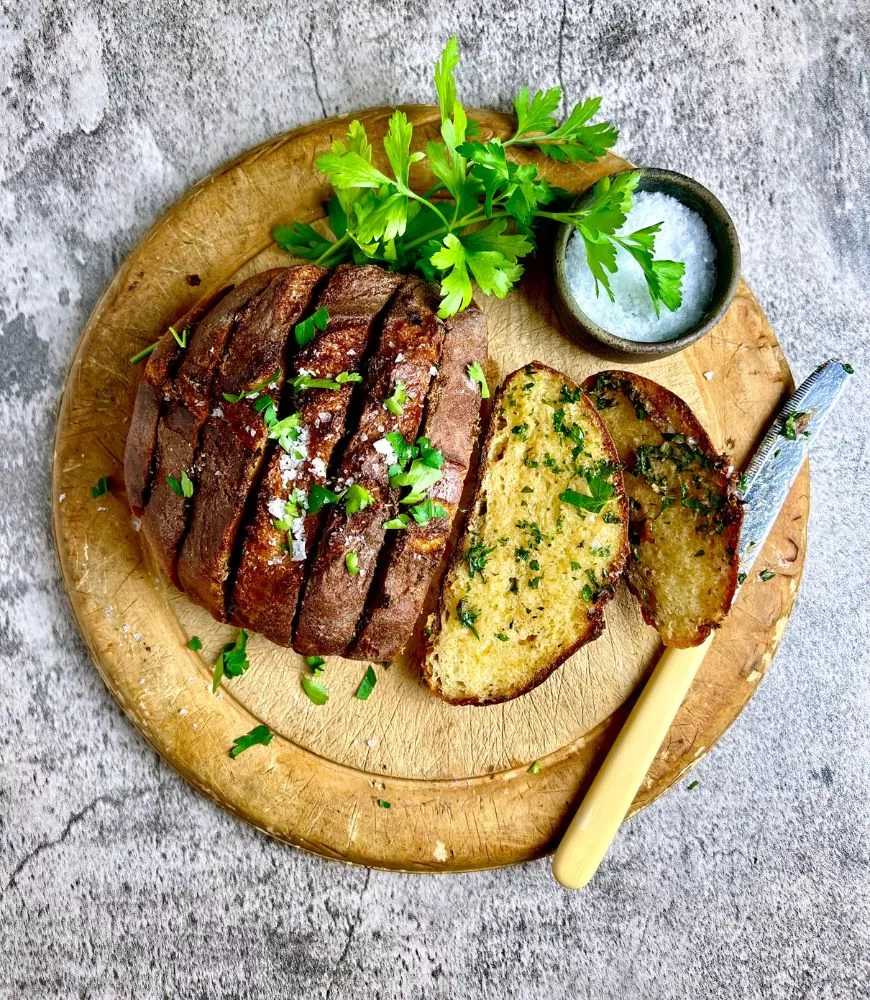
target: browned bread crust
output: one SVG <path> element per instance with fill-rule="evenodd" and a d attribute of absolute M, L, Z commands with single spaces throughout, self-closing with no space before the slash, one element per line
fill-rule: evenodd
<path fill-rule="evenodd" d="M 207 609 L 217 620 L 227 621 L 226 592 L 234 544 L 247 499 L 256 480 L 262 461 L 268 432 L 262 415 L 256 411 L 251 398 L 229 403 L 223 395 L 249 392 L 274 378 L 276 395 L 282 390 L 289 336 L 309 305 L 325 270 L 311 264 L 284 270 L 244 309 L 214 381 L 215 408 L 203 425 L 193 478 L 195 490 L 191 503 L 188 528 L 178 560 L 178 581 L 189 597 Z"/>
<path fill-rule="evenodd" d="M 141 518 L 148 499 L 152 480 L 159 419 L 164 403 L 174 384 L 175 373 L 183 357 L 183 350 L 167 329 L 148 359 L 138 388 L 125 447 L 124 464 L 124 475 L 127 497 L 134 515 Z M 203 315 L 233 289 L 229 285 L 213 295 L 198 302 L 172 325 L 180 333 L 188 328 L 188 344 L 195 333 L 196 326 Z"/>
<path fill-rule="evenodd" d="M 298 462 L 274 445 L 266 459 L 266 469 L 259 487 L 252 521 L 247 525 L 233 595 L 233 622 L 258 632 L 277 644 L 291 646 L 293 625 L 308 554 L 318 536 L 323 510 L 304 516 L 298 538 L 295 554 L 287 532 L 276 527 L 274 507 L 280 508 L 295 488 L 307 495 L 312 484 L 324 485 L 334 450 L 346 434 L 348 409 L 355 386 L 349 382 L 336 389 L 309 389 L 296 394 L 295 405 L 303 431 L 304 459 Z M 342 372 L 359 372 L 377 318 L 405 278 L 374 266 L 341 265 L 336 269 L 316 304 L 330 312 L 327 328 L 296 354 L 287 376 L 288 381 L 302 372 L 333 379 Z"/>
<path fill-rule="evenodd" d="M 189 501 L 172 490 L 168 483 L 168 476 L 179 479 L 183 470 L 191 477 L 202 427 L 212 409 L 211 391 L 214 375 L 223 357 L 226 345 L 242 311 L 281 271 L 274 269 L 247 279 L 221 299 L 205 316 L 189 337 L 187 348 L 183 351 L 173 378 L 165 386 L 165 402 L 156 430 L 153 464 L 154 473 L 142 520 L 142 530 L 160 568 L 172 581 L 177 583 L 177 556 L 187 521 Z"/>
<path fill-rule="evenodd" d="M 441 479 L 429 491 L 429 497 L 447 510 L 447 518 L 433 518 L 422 526 L 411 521 L 405 530 L 390 532 L 386 552 L 382 554 L 374 587 L 370 593 L 367 610 L 356 640 L 345 655 L 354 659 L 384 661 L 392 659 L 409 641 L 426 602 L 427 594 L 440 566 L 458 509 L 478 428 L 481 399 L 480 385 L 469 378 L 467 368 L 473 362 L 485 363 L 487 355 L 487 329 L 485 316 L 473 302 L 469 309 L 445 322 L 446 334 L 438 371 L 429 394 L 422 433 L 444 457 Z"/>
<path fill-rule="evenodd" d="M 367 366 L 364 403 L 357 428 L 345 449 L 335 486 L 340 490 L 352 481 L 372 493 L 374 504 L 350 516 L 336 506 L 330 508 L 303 596 L 293 644 L 297 651 L 311 655 L 341 654 L 351 643 L 367 597 L 385 535 L 384 523 L 396 514 L 397 494 L 389 485 L 387 461 L 373 446 L 389 432 L 398 431 L 409 441 L 417 437 L 432 376 L 432 367 L 438 363 L 444 335 L 444 325 L 436 318 L 437 290 L 414 277 L 406 282 L 385 317 L 379 343 Z M 407 400 L 399 416 L 390 413 L 383 404 L 400 381 L 406 386 Z M 359 561 L 359 573 L 351 576 L 344 561 L 347 552 L 355 552 Z"/>
<path fill-rule="evenodd" d="M 451 555 L 434 614 L 430 617 L 422 674 L 427 687 L 449 704 L 480 705 L 508 701 L 533 689 L 582 646 L 597 638 L 604 631 L 604 608 L 611 599 L 626 562 L 628 509 L 613 443 L 590 401 L 568 377 L 536 361 L 509 375 L 495 395 L 470 512 L 464 532 Z M 555 498 L 558 493 L 578 479 L 571 471 L 575 463 L 606 462 L 613 493 L 603 512 L 581 522 L 587 535 L 606 535 L 609 548 L 597 554 L 595 593 L 586 596 L 586 578 L 579 564 L 568 564 L 569 558 L 584 559 L 602 541 L 558 536 L 559 517 L 553 525 L 542 520 L 526 526 L 524 519 L 531 516 L 523 506 L 524 486 L 533 491 L 529 498 L 545 487 L 543 517 L 578 515 Z M 594 452 L 572 457 L 573 440 L 554 446 L 540 429 L 551 427 L 562 385 L 578 397 L 562 406 L 568 420 L 583 421 L 587 450 L 595 436 Z M 475 574 L 470 571 L 469 553 L 474 542 L 484 544 L 493 561 L 507 559 L 508 568 L 489 563 Z M 480 614 L 471 621 L 479 637 L 467 625 L 457 632 L 466 642 L 456 643 L 459 606 L 465 599 Z M 534 399 L 536 383 L 549 383 L 547 395 L 530 412 L 515 408 L 516 400 Z M 547 614 L 560 607 L 564 619 L 558 631 L 551 625 L 539 636 L 536 619 Z M 515 594 L 520 607 L 508 609 L 507 620 L 490 618 L 508 594 Z M 528 665 L 540 659 L 539 639 L 554 647 L 541 662 L 529 669 Z M 542 573 L 539 591 L 525 576 L 532 571 Z M 521 667 L 508 675 L 504 667 L 511 656 Z M 516 433 L 534 418 L 538 425 L 521 434 Z M 469 677 L 447 677 L 468 668 Z M 552 560 L 566 563 L 551 570 Z M 533 632 L 523 624 L 527 613 Z M 517 444 L 526 441 L 525 457 Z M 568 549 L 569 542 L 580 542 L 576 549 Z M 500 484 L 491 481 L 503 472 Z M 536 540 L 530 532 L 542 529 Z M 512 557 L 523 558 L 511 566 Z M 566 522 L 570 533 L 575 522 Z M 562 482 L 550 477 L 567 476 Z M 515 621 L 521 631 L 512 632 Z"/>
<path fill-rule="evenodd" d="M 625 371 L 603 371 L 584 382 L 614 440 L 625 471 L 625 488 L 630 500 L 630 532 L 632 557 L 627 570 L 627 583 L 640 602 L 645 621 L 657 629 L 667 646 L 686 647 L 700 644 L 721 623 L 730 608 L 737 585 L 738 565 L 737 550 L 743 512 L 737 496 L 737 476 L 727 457 L 717 452 L 701 424 L 684 401 L 653 381 Z"/>

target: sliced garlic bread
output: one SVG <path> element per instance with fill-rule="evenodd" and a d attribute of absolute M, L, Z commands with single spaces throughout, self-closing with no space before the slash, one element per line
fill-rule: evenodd
<path fill-rule="evenodd" d="M 629 498 L 631 555 L 627 573 L 628 586 L 640 601 L 645 621 L 657 629 L 666 645 L 681 647 L 698 645 L 722 622 L 730 607 L 737 584 L 738 565 L 737 548 L 743 512 L 736 495 L 736 475 L 727 458 L 716 451 L 705 431 L 684 401 L 653 381 L 622 371 L 605 371 L 588 379 L 585 385 L 611 435 L 624 468 L 625 489 Z"/>
<path fill-rule="evenodd" d="M 612 596 L 627 556 L 627 510 L 615 449 L 594 407 L 583 392 L 562 374 L 535 362 L 509 376 L 495 398 L 476 489 L 465 531 L 453 554 L 436 612 L 431 620 L 424 667 L 425 682 L 442 698 L 454 704 L 484 704 L 508 700 L 533 688 L 582 645 L 597 637 L 604 628 L 603 609 Z"/>

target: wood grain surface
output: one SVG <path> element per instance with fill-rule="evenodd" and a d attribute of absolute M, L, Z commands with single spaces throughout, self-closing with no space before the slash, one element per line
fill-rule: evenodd
<path fill-rule="evenodd" d="M 249 645 L 252 669 L 211 695 L 209 665 L 231 631 L 213 621 L 158 576 L 144 550 L 124 496 L 121 461 L 139 370 L 126 360 L 201 296 L 231 280 L 289 260 L 269 239 L 272 226 L 294 220 L 317 222 L 328 190 L 312 161 L 346 130 L 348 119 L 332 119 L 299 129 L 256 148 L 195 186 L 158 221 L 121 268 L 88 323 L 68 377 L 58 422 L 52 499 L 56 540 L 65 582 L 84 637 L 109 688 L 150 743 L 199 789 L 232 812 L 285 841 L 345 861 L 406 870 L 460 870 L 518 863 L 548 851 L 661 648 L 624 588 L 607 612 L 608 630 L 532 693 L 505 705 L 456 709 L 427 694 L 407 657 L 381 668 L 374 694 L 364 703 L 352 697 L 366 666 L 332 657 L 326 667 L 330 703 L 315 707 L 299 689 L 303 659 L 254 636 Z M 714 744 L 752 695 L 784 632 L 803 566 L 810 479 L 804 468 L 758 563 L 778 571 L 771 581 L 749 580 L 714 643 L 633 807 L 636 811 L 656 798 Z M 637 368 L 687 399 L 711 435 L 741 466 L 793 383 L 769 323 L 744 283 L 727 315 L 709 336 L 682 354 Z M 573 343 L 559 330 L 551 310 L 547 252 L 544 247 L 520 287 L 505 300 L 482 300 L 490 326 L 491 375 L 499 377 L 533 358 L 559 368 L 578 380 L 607 365 Z M 593 165 L 540 164 L 550 181 L 577 193 L 601 175 L 626 166 L 614 156 Z M 268 748 L 256 747 L 233 761 L 227 753 L 234 739 L 262 721 L 278 734 Z M 437 130 L 437 109 L 405 108 L 421 142 Z M 476 112 L 484 134 L 505 134 L 510 119 L 494 112 Z M 383 134 L 391 108 L 358 114 L 375 140 Z M 101 476 L 110 476 L 112 492 L 94 501 L 89 491 Z M 201 655 L 183 646 L 191 633 L 204 639 Z M 533 760 L 542 762 L 538 774 L 527 773 Z"/>

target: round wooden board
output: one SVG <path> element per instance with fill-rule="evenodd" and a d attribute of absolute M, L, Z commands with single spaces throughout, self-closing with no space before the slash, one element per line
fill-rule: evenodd
<path fill-rule="evenodd" d="M 639 682 L 654 664 L 661 646 L 624 589 L 608 610 L 608 630 L 532 693 L 502 706 L 455 708 L 441 703 L 421 686 L 412 663 L 402 659 L 378 671 L 378 686 L 366 703 L 352 697 L 366 666 L 334 658 L 326 665 L 330 703 L 317 708 L 300 691 L 301 657 L 254 637 L 249 646 L 252 670 L 211 695 L 209 665 L 229 633 L 154 574 L 126 504 L 122 479 L 123 447 L 139 373 L 126 360 L 196 299 L 233 279 L 288 260 L 269 239 L 276 223 L 320 220 L 327 188 L 313 160 L 346 130 L 349 119 L 334 119 L 304 127 L 256 148 L 194 187 L 158 221 L 121 268 L 88 323 L 65 386 L 57 430 L 52 498 L 56 539 L 66 587 L 85 638 L 110 690 L 152 745 L 192 783 L 227 809 L 277 837 L 326 856 L 369 865 L 416 871 L 476 869 L 521 862 L 548 852 L 626 713 Z M 773 581 L 749 580 L 717 637 L 632 809 L 651 803 L 716 742 L 755 690 L 783 633 L 803 568 L 810 477 L 805 467 L 766 545 L 760 563 L 778 571 Z M 685 397 L 720 446 L 741 466 L 792 384 L 787 364 L 763 313 L 743 283 L 728 314 L 709 336 L 689 350 L 638 369 Z M 551 309 L 545 252 L 505 301 L 483 300 L 490 327 L 491 374 L 498 378 L 531 359 L 544 361 L 579 379 L 609 365 L 580 349 L 560 332 Z M 603 174 L 626 166 L 614 156 L 592 165 L 539 164 L 552 183 L 578 193 Z M 232 762 L 227 752 L 233 741 L 261 721 L 278 734 L 268 748 L 257 747 Z M 437 108 L 407 107 L 418 143 L 438 133 Z M 493 111 L 476 112 L 484 135 L 507 133 L 510 119 Z M 381 138 L 392 108 L 360 113 L 373 141 Z M 112 493 L 93 501 L 89 490 L 101 476 L 111 476 Z M 191 633 L 205 640 L 201 656 L 183 646 Z M 527 771 L 534 759 L 542 763 L 537 775 Z"/>

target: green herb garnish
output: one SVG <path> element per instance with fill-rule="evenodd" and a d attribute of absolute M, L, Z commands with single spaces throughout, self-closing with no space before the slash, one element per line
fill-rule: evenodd
<path fill-rule="evenodd" d="M 399 514 L 398 516 L 389 520 L 384 523 L 384 528 L 387 530 L 400 530 L 405 529 L 410 522 L 411 518 L 408 514 Z"/>
<path fill-rule="evenodd" d="M 527 772 L 533 774 L 539 774 L 541 767 L 540 763 L 537 759 L 528 767 Z"/>
<path fill-rule="evenodd" d="M 846 373 L 851 375 L 854 374 L 854 368 L 851 364 L 847 363 L 842 364 L 843 369 Z"/>
<path fill-rule="evenodd" d="M 499 641 L 504 642 L 510 641 L 509 640 L 508 636 L 501 632 L 495 634 L 495 636 Z"/>
<path fill-rule="evenodd" d="M 742 585 L 745 581 L 748 575 L 744 572 L 740 572 L 737 577 L 738 585 Z"/>
<path fill-rule="evenodd" d="M 591 162 L 603 156 L 619 135 L 607 122 L 592 123 L 600 107 L 600 97 L 578 103 L 561 123 L 556 116 L 562 93 L 558 87 L 532 94 L 524 87 L 513 102 L 518 126 L 508 139 L 479 139 L 457 97 L 454 72 L 460 58 L 457 38 L 450 38 L 434 70 L 441 118 L 441 138 L 427 143 L 425 152 L 411 152 L 413 127 L 399 109 L 391 117 L 383 145 L 388 165 L 384 171 L 373 165 L 372 149 L 362 123 L 352 122 L 344 139 L 336 140 L 315 162 L 331 183 L 335 193 L 327 208 L 333 240 L 299 222 L 273 230 L 273 236 L 286 251 L 330 266 L 345 261 L 368 259 L 397 269 L 418 270 L 441 286 L 441 317 L 447 317 L 467 307 L 472 297 L 472 278 L 483 293 L 504 297 L 524 272 L 521 262 L 535 247 L 536 227 L 553 221 L 574 226 L 583 241 L 596 288 L 613 297 L 609 278 L 617 269 L 616 248 L 621 245 L 641 269 L 657 313 L 661 304 L 673 311 L 681 304 L 682 263 L 654 259 L 655 241 L 660 223 L 630 234 L 620 234 L 640 175 L 635 172 L 604 178 L 595 185 L 590 203 L 578 208 L 572 197 L 548 184 L 534 163 L 518 163 L 508 158 L 512 151 L 532 146 L 556 161 Z M 410 166 L 422 160 L 436 183 L 422 196 L 410 188 Z"/>
<path fill-rule="evenodd" d="M 193 484 L 185 470 L 182 470 L 180 480 L 170 475 L 166 477 L 166 482 L 170 487 L 179 497 L 188 498 L 192 497 L 194 490 Z"/>
<path fill-rule="evenodd" d="M 345 563 L 348 574 L 352 576 L 358 575 L 360 571 L 358 553 L 350 551 L 345 554 Z"/>
<path fill-rule="evenodd" d="M 91 489 L 91 493 L 92 499 L 97 499 L 106 494 L 109 490 L 109 477 L 100 477 L 95 485 Z"/>
<path fill-rule="evenodd" d="M 775 572 L 769 569 L 766 569 L 759 573 L 760 580 L 767 582 L 772 579 L 776 576 Z"/>
<path fill-rule="evenodd" d="M 309 668 L 314 676 L 318 676 L 323 673 L 326 661 L 323 657 L 314 655 L 316 656 L 306 656 L 305 659 L 306 664 Z"/>
<path fill-rule="evenodd" d="M 480 637 L 475 624 L 481 613 L 480 610 L 470 608 L 465 600 L 463 599 L 458 602 L 456 610 L 458 620 L 461 626 L 469 630 L 479 641 Z"/>
<path fill-rule="evenodd" d="M 486 399 L 490 398 L 490 393 L 484 371 L 480 363 L 475 361 L 467 366 L 467 372 L 470 379 L 474 382 L 479 383 L 481 390 L 481 398 Z"/>
<path fill-rule="evenodd" d="M 810 416 L 810 413 L 806 411 L 796 411 L 785 418 L 782 431 L 783 435 L 786 439 L 795 441 L 798 433 L 804 433 L 804 418 Z"/>
<path fill-rule="evenodd" d="M 189 638 L 186 644 L 186 647 L 193 651 L 200 651 L 203 647 L 201 639 L 198 636 L 194 635 Z"/>
<path fill-rule="evenodd" d="M 253 729 L 247 734 L 240 737 L 236 738 L 232 747 L 229 752 L 229 756 L 234 759 L 238 757 L 241 753 L 253 746 L 258 745 L 268 746 L 271 742 L 274 735 L 270 729 L 265 725 L 259 725 Z"/>
<path fill-rule="evenodd" d="M 368 490 L 354 482 L 346 491 L 344 495 L 344 504 L 345 510 L 348 515 L 353 515 L 365 509 L 374 503 L 374 497 Z"/>
<path fill-rule="evenodd" d="M 338 374 L 334 379 L 317 377 L 306 374 L 300 374 L 292 379 L 292 385 L 296 392 L 314 388 L 337 390 L 347 383 L 357 383 L 362 382 L 363 378 L 361 374 L 344 371 Z"/>
<path fill-rule="evenodd" d="M 297 344 L 301 347 L 305 346 L 315 338 L 317 330 L 321 331 L 325 330 L 329 319 L 329 314 L 325 307 L 321 306 L 308 318 L 296 324 L 295 329 L 295 337 Z"/>
<path fill-rule="evenodd" d="M 603 478 L 592 475 L 586 475 L 586 482 L 589 489 L 589 495 L 581 494 L 572 489 L 567 489 L 560 494 L 560 500 L 573 506 L 578 509 L 594 513 L 600 513 L 614 494 L 614 486 Z"/>
<path fill-rule="evenodd" d="M 407 399 L 406 385 L 401 382 L 396 382 L 393 387 L 393 394 L 384 400 L 384 406 L 390 413 L 396 416 L 402 415 Z"/>
<path fill-rule="evenodd" d="M 235 642 L 226 644 L 214 664 L 212 683 L 212 693 L 216 692 L 224 676 L 235 677 L 243 675 L 250 668 L 250 663 L 247 657 L 246 648 L 247 641 L 249 636 L 245 629 L 240 629 Z"/>
<path fill-rule="evenodd" d="M 687 785 L 687 790 L 691 791 L 697 788 L 700 784 L 699 780 L 695 779 Z"/>
<path fill-rule="evenodd" d="M 302 674 L 300 678 L 302 689 L 311 701 L 316 705 L 323 705 L 327 703 L 329 699 L 328 693 L 324 685 L 308 674 Z"/>
<path fill-rule="evenodd" d="M 307 500 L 307 508 L 309 513 L 315 513 L 321 510 L 324 505 L 335 504 L 341 500 L 343 494 L 332 491 L 325 487 L 317 484 L 315 484 L 310 487 Z"/>
<path fill-rule="evenodd" d="M 422 502 L 415 505 L 409 508 L 409 512 L 417 524 L 424 525 L 433 519 L 448 518 L 448 511 L 440 504 L 431 499 L 427 499 Z"/>
<path fill-rule="evenodd" d="M 384 809 L 391 809 L 391 804 L 388 800 L 378 799 L 377 802 L 378 807 Z"/>
<path fill-rule="evenodd" d="M 360 700 L 367 700 L 372 692 L 377 682 L 377 676 L 372 666 L 368 666 L 364 676 L 357 689 L 355 697 Z"/>

